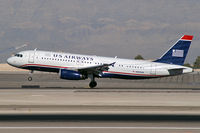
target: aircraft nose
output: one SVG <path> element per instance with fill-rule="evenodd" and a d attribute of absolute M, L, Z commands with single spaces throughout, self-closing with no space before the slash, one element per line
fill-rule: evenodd
<path fill-rule="evenodd" d="M 12 65 L 13 64 L 12 57 L 11 57 L 7 59 L 7 63 L 10 65 Z"/>

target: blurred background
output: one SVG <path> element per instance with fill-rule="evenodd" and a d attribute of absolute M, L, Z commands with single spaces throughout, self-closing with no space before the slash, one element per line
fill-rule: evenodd
<path fill-rule="evenodd" d="M 155 59 L 159 57 L 184 34 L 194 35 L 194 39 L 191 46 L 186 62 L 192 64 L 200 54 L 200 0 L 0 0 L 0 63 L 5 63 L 7 58 L 13 53 L 24 50 L 37 48 L 39 50 L 61 51 L 66 52 L 104 56 L 117 56 L 120 58 L 128 58 L 132 59 L 139 54 L 143 56 L 146 59 Z"/>

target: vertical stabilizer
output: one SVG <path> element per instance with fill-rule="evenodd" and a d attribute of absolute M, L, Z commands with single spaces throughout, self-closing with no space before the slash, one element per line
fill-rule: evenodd
<path fill-rule="evenodd" d="M 158 59 L 155 61 L 154 62 L 166 63 L 168 64 L 183 65 L 189 49 L 191 42 L 193 38 L 193 36 L 189 35 L 184 35 L 167 51 Z"/>

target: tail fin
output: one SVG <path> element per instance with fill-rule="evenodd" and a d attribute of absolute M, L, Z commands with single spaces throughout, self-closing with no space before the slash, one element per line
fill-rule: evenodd
<path fill-rule="evenodd" d="M 155 61 L 154 62 L 166 63 L 168 64 L 183 65 L 189 49 L 191 42 L 193 38 L 193 36 L 189 35 L 184 35 L 167 51 L 158 59 Z"/>

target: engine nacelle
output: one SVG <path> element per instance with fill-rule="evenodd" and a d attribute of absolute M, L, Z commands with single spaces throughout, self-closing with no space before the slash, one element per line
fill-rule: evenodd
<path fill-rule="evenodd" d="M 73 80 L 80 80 L 85 79 L 85 76 L 76 71 L 71 70 L 61 69 L 59 73 L 60 74 L 60 78 L 62 79 Z"/>

